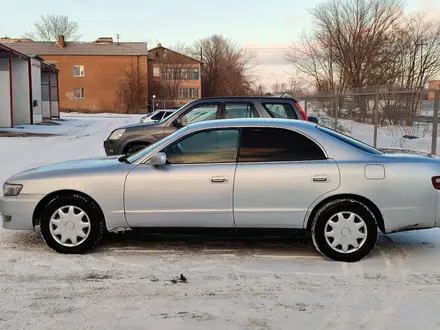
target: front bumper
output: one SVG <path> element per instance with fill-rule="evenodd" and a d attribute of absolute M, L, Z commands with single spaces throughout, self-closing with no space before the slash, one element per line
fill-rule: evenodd
<path fill-rule="evenodd" d="M 115 141 L 109 140 L 107 140 L 103 142 L 103 145 L 107 156 L 110 156 L 117 155 L 116 150 Z"/>
<path fill-rule="evenodd" d="M 13 197 L 8 197 L 2 196 L 0 199 L 0 215 L 2 222 L 2 227 L 6 229 L 23 230 L 34 230 L 33 221 L 33 214 L 35 209 L 37 205 L 42 199 L 45 195 L 39 195 L 21 194 Z"/>

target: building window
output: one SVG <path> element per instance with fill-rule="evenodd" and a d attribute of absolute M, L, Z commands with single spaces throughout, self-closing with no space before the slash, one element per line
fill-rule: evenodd
<path fill-rule="evenodd" d="M 153 76 L 156 77 L 160 77 L 160 67 L 153 67 Z"/>
<path fill-rule="evenodd" d="M 84 66 L 80 65 L 74 65 L 73 68 L 73 76 L 79 77 L 83 77 L 84 75 Z"/>
<path fill-rule="evenodd" d="M 199 70 L 198 68 L 194 68 L 193 70 L 192 68 L 192 79 L 195 80 L 199 80 Z"/>
<path fill-rule="evenodd" d="M 85 99 L 85 92 L 84 88 L 75 88 L 74 91 L 74 98 L 77 99 Z"/>
<path fill-rule="evenodd" d="M 184 68 L 168 67 L 164 69 L 164 78 L 168 80 L 173 80 L 175 79 L 180 80 L 199 80 L 199 69 L 197 68 Z"/>
<path fill-rule="evenodd" d="M 178 98 L 185 99 L 195 99 L 199 98 L 199 90 L 196 88 L 183 88 L 178 90 Z"/>

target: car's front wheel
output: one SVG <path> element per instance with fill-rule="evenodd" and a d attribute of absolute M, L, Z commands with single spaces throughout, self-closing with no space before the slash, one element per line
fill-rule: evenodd
<path fill-rule="evenodd" d="M 378 228 L 375 216 L 367 206 L 358 201 L 350 199 L 342 199 L 330 202 L 321 207 L 317 212 L 312 223 L 312 239 L 315 246 L 320 253 L 329 259 L 337 261 L 354 262 L 361 260 L 369 254 L 375 246 L 378 238 Z"/>
<path fill-rule="evenodd" d="M 149 145 L 143 144 L 135 144 L 137 145 L 133 145 L 128 148 L 127 149 L 125 153 L 125 154 L 130 156 L 147 147 Z"/>
<path fill-rule="evenodd" d="M 96 203 L 88 198 L 78 194 L 71 194 L 58 196 L 48 203 L 43 212 L 40 224 L 42 236 L 48 246 L 60 253 L 71 254 L 79 254 L 87 252 L 92 249 L 100 242 L 105 230 L 105 222 L 100 210 Z"/>

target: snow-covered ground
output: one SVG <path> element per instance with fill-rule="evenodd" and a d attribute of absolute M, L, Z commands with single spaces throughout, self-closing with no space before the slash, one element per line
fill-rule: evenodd
<path fill-rule="evenodd" d="M 393 329 L 434 329 L 440 327 L 440 261 L 440 230 L 430 230 L 381 236 L 377 247 L 371 255 L 361 262 L 353 264 L 330 262 L 320 257 L 308 240 L 254 240 L 224 241 L 146 237 L 124 234 L 108 239 L 93 253 L 82 256 L 66 256 L 55 253 L 45 246 L 37 233 L 0 231 L 0 329 L 192 329 Z M 0 183 L 16 172 L 46 163 L 84 157 L 104 155 L 102 144 L 112 129 L 125 124 L 138 122 L 140 116 L 63 114 L 61 125 L 25 127 L 21 129 L 39 133 L 53 132 L 60 135 L 49 137 L 0 137 Z M 345 123 L 353 135 L 361 139 L 368 136 L 371 126 Z M 393 147 L 393 140 L 385 132 L 380 138 L 380 147 Z M 173 282 L 182 273 L 189 279 L 187 283 Z M 419 140 L 417 148 L 429 151 L 430 147 Z"/>

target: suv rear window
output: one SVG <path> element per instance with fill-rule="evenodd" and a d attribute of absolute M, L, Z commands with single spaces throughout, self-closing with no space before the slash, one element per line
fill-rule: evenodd
<path fill-rule="evenodd" d="M 294 107 L 289 103 L 275 102 L 264 102 L 263 105 L 264 107 L 269 113 L 273 118 L 296 119 L 298 119 L 297 112 L 296 112 Z"/>

